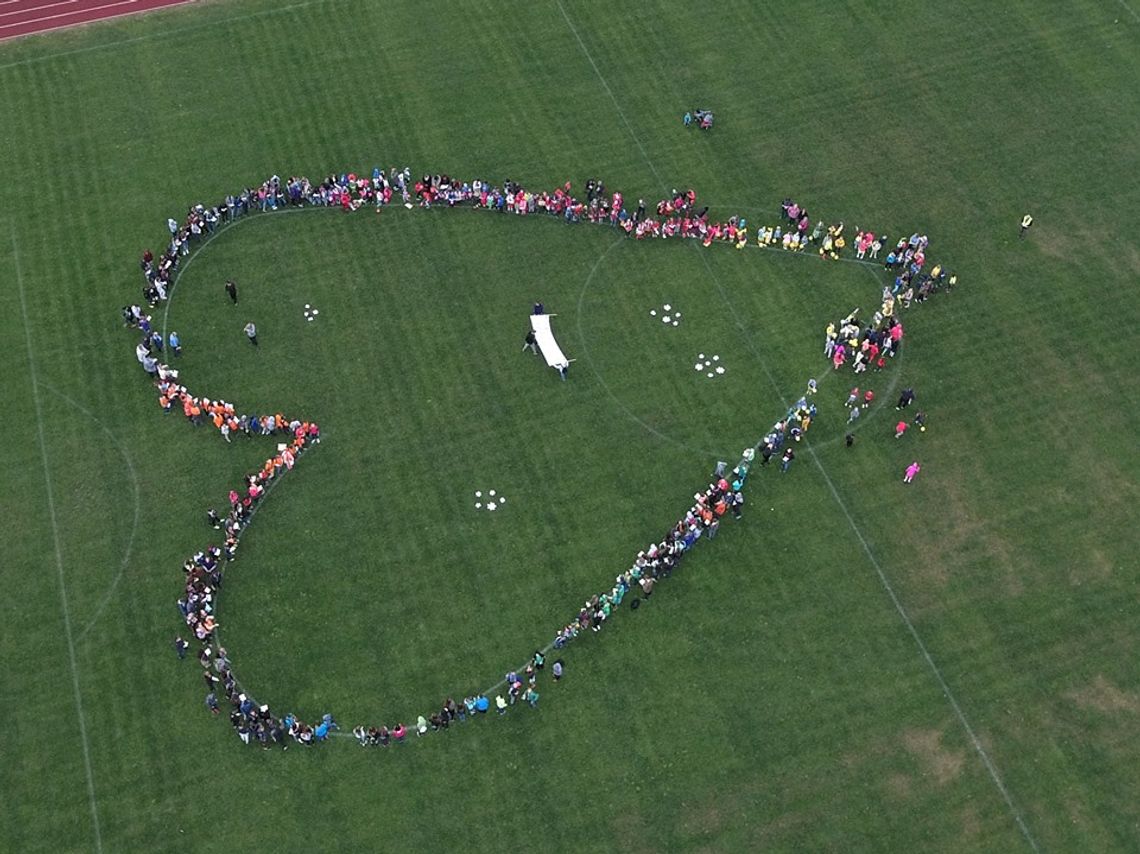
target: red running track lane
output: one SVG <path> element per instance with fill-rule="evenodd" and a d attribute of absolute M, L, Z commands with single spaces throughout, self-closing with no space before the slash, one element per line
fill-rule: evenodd
<path fill-rule="evenodd" d="M 0 0 L 0 41 L 92 22 L 117 18 L 190 2 L 194 0 Z"/>

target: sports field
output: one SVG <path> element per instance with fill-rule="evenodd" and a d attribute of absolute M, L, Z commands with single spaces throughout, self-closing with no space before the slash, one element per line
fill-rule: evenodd
<path fill-rule="evenodd" d="M 1133 224 L 1140 201 L 1140 11 L 1127 2 L 691 6 L 552 1 L 529 4 L 215 0 L 0 43 L 2 376 L 5 555 L 0 851 L 33 851 L 838 850 L 1134 851 L 1140 849 L 1140 684 L 1136 546 L 1138 386 L 1130 365 L 1140 253 Z M 181 336 L 180 378 L 199 393 L 321 422 L 322 439 L 264 499 L 227 576 L 216 614 L 235 670 L 260 701 L 312 721 L 331 711 L 343 729 L 326 743 L 262 751 L 207 712 L 201 666 L 176 657 L 183 560 L 217 538 L 204 516 L 272 452 L 277 439 L 223 438 L 160 409 L 119 309 L 140 299 L 142 250 L 165 248 L 168 219 L 273 175 L 311 177 L 401 168 L 548 189 L 599 178 L 633 204 L 692 187 L 714 219 L 776 225 L 785 196 L 827 223 L 930 238 L 929 258 L 958 273 L 958 287 L 904 311 L 906 342 L 882 373 L 834 372 L 822 354 L 825 327 L 858 306 L 868 316 L 891 278 L 879 264 L 822 261 L 815 253 L 627 237 L 608 226 L 456 208 L 295 209 L 251 214 L 196 245 L 155 321 Z M 719 459 L 735 464 L 803 392 L 807 377 L 819 378 L 818 413 L 788 473 L 754 465 L 740 522 L 728 518 L 643 605 L 565 647 L 565 679 L 541 677 L 538 709 L 516 706 L 392 748 L 360 747 L 347 733 L 354 724 L 395 723 L 495 685 L 680 517 Z M 571 365 L 567 383 L 522 347 L 532 302 L 542 299 Z M 894 440 L 896 396 L 912 386 L 929 427 Z M 852 429 L 843 402 L 854 384 L 879 395 Z M 712 131 L 683 127 L 681 115 L 695 107 L 716 111 Z M 241 329 L 258 324 L 256 350 Z"/>

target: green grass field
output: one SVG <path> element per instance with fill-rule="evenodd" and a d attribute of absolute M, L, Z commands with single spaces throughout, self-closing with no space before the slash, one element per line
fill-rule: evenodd
<path fill-rule="evenodd" d="M 220 1 L 0 45 L 3 409 L 13 426 L 3 447 L 5 690 L 0 851 L 371 850 L 949 850 L 1133 851 L 1140 848 L 1140 670 L 1136 663 L 1137 384 L 1129 367 L 1140 253 L 1131 223 L 1140 200 L 1140 15 L 1127 3 L 682 7 L 553 2 L 432 7 L 407 3 Z M 228 578 L 218 617 L 237 672 L 262 700 L 311 718 L 331 709 L 343 725 L 413 717 L 441 699 L 493 685 L 678 516 L 717 458 L 734 460 L 818 374 L 820 416 L 790 473 L 756 472 L 741 525 L 727 522 L 644 607 L 566 649 L 567 679 L 543 688 L 540 709 L 477 722 L 393 750 L 360 750 L 351 739 L 280 753 L 247 748 L 205 711 L 199 665 L 173 656 L 182 560 L 210 539 L 203 512 L 267 455 L 271 440 L 227 443 L 159 411 L 117 312 L 139 294 L 138 254 L 164 240 L 166 218 L 273 173 L 310 175 L 377 165 L 549 187 L 599 176 L 632 200 L 691 185 L 717 215 L 772 221 L 786 194 L 824 218 L 903 234 L 919 228 L 962 284 L 905 315 L 908 338 L 851 450 L 841 443 L 849 375 L 829 375 L 819 353 L 825 324 L 858 304 L 871 311 L 882 281 L 875 269 L 767 251 L 619 240 L 609 229 L 454 210 L 313 211 L 253 217 L 219 235 L 185 267 L 166 321 L 183 335 L 182 379 L 200 393 L 318 418 L 328 438 L 267 499 Z M 568 384 L 519 348 L 533 300 L 545 299 L 564 350 L 577 359 Z M 894 442 L 888 390 L 914 385 L 931 429 Z M 695 105 L 716 109 L 713 133 L 682 129 L 679 115 Z M 692 371 L 697 353 L 719 353 L 728 372 L 712 382 Z M 474 510 L 474 491 L 494 488 L 510 499 L 496 514 Z M 666 328 L 647 313 L 667 302 L 685 312 L 682 326 Z M 262 331 L 256 354 L 240 330 L 252 318 Z M 898 482 L 913 458 L 924 466 L 912 487 Z M 227 276 L 242 287 L 237 309 L 221 291 Z M 1037 224 L 1019 241 L 1016 222 L 1029 210 Z"/>

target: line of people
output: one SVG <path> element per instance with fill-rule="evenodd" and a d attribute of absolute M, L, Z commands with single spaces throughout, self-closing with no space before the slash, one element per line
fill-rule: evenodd
<path fill-rule="evenodd" d="M 656 218 L 648 216 L 644 199 L 630 212 L 620 191 L 610 193 L 601 180 L 587 180 L 581 200 L 573 195 L 570 182 L 551 192 L 532 192 L 507 179 L 500 188 L 481 180 L 459 182 L 442 173 L 413 181 L 410 168 L 388 170 L 374 169 L 370 178 L 350 173 L 332 175 L 315 185 L 304 177 L 272 178 L 212 205 L 191 205 L 182 223 L 169 219 L 170 242 L 157 260 L 149 250 L 142 255 L 143 299 L 150 309 L 168 297 L 180 261 L 220 226 L 249 214 L 302 205 L 338 206 L 349 213 L 367 205 L 379 211 L 399 199 L 406 207 L 468 204 L 475 208 L 522 215 L 541 212 L 572 222 L 606 223 L 636 237 L 682 237 L 744 245 L 749 233 L 743 216 L 710 223 L 707 207 L 697 208 L 695 191 L 674 191 L 656 204 Z M 293 467 L 303 450 L 321 441 L 318 425 L 282 415 L 238 414 L 232 403 L 192 395 L 162 358 L 181 352 L 176 332 L 164 343 L 141 304 L 123 307 L 124 325 L 141 333 L 135 356 L 154 380 L 164 412 L 180 410 L 194 424 L 211 423 L 228 442 L 233 434 L 291 436 L 259 471 L 247 477 L 241 490 L 230 490 L 230 510 L 223 516 L 212 508 L 206 512 L 209 525 L 224 532 L 223 546 L 210 545 L 184 562 L 185 594 L 177 604 L 189 631 L 198 642 L 207 684 L 207 708 L 219 715 L 218 693 L 230 702 L 233 727 L 243 742 L 288 745 L 287 735 L 302 745 L 326 740 L 338 727 L 330 714 L 311 726 L 289 714 L 279 718 L 246 694 L 234 675 L 224 648 L 214 649 L 217 626 L 213 607 L 223 579 L 223 566 L 235 559 L 240 537 L 271 481 Z M 677 569 L 683 556 L 702 538 L 713 540 L 725 513 L 742 518 L 743 488 L 758 449 L 764 466 L 783 448 L 780 468 L 787 473 L 796 455 L 787 440 L 800 441 L 818 412 L 809 399 L 817 387 L 812 379 L 806 392 L 773 427 L 756 448 L 748 448 L 730 473 L 719 468 L 712 483 L 694 495 L 694 503 L 660 540 L 652 543 L 603 591 L 588 598 L 549 644 L 559 650 L 587 630 L 597 634 L 628 597 L 633 611 L 652 596 L 658 583 Z M 865 329 L 854 322 L 857 311 L 829 327 L 826 351 L 837 369 L 845 365 L 850 351 L 856 373 L 871 365 L 880 370 L 902 341 L 902 325 L 893 317 L 896 300 L 908 305 L 905 288 L 917 283 L 923 299 L 944 282 L 949 289 L 957 279 L 936 266 L 928 275 L 922 272 L 928 240 L 917 234 L 888 254 L 887 268 L 900 270 L 894 288 L 884 288 L 882 307 Z M 789 230 L 759 228 L 758 242 L 797 250 L 819 240 L 821 256 L 837 258 L 844 247 L 843 223 L 807 232 L 812 223 L 805 209 L 788 199 L 782 206 Z M 419 736 L 488 712 L 492 700 L 476 693 L 459 703 L 448 697 L 435 713 L 417 716 L 415 730 Z M 512 670 L 503 681 L 508 696 L 495 695 L 496 710 L 501 715 L 520 698 L 538 708 L 537 674 L 544 669 L 545 653 L 537 650 L 521 677 Z M 353 731 L 362 745 L 387 745 L 405 741 L 408 728 L 401 722 L 393 726 L 356 726 Z M 855 236 L 858 255 L 876 258 L 885 238 L 864 231 Z M 564 661 L 553 664 L 554 682 L 562 677 Z M 188 645 L 180 636 L 175 642 L 181 657 Z"/>

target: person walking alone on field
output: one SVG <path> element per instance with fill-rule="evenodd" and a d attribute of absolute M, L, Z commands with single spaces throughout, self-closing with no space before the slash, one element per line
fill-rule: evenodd
<path fill-rule="evenodd" d="M 244 329 L 245 333 L 254 347 L 258 346 L 256 325 L 252 322 L 250 322 L 245 325 Z"/>
<path fill-rule="evenodd" d="M 237 289 L 236 285 L 232 280 L 228 280 L 225 284 L 225 291 L 231 300 L 232 304 L 236 305 L 238 301 Z"/>
<path fill-rule="evenodd" d="M 1027 213 L 1022 218 L 1020 226 L 1019 238 L 1023 238 L 1033 223 L 1033 217 Z"/>

